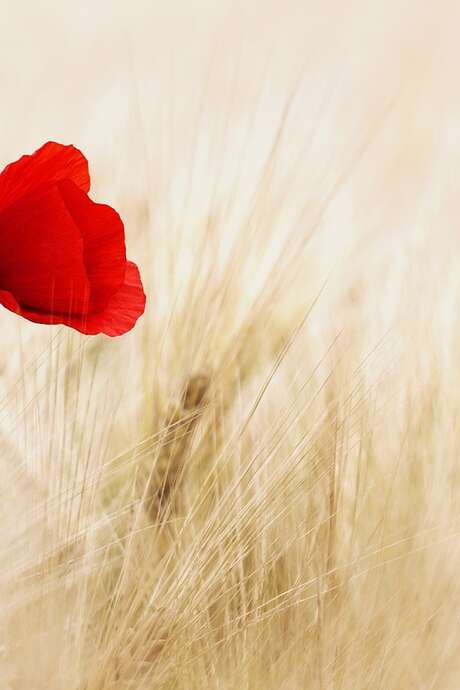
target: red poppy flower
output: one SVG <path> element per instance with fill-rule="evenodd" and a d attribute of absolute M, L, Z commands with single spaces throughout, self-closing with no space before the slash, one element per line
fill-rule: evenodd
<path fill-rule="evenodd" d="M 32 154 L 23 156 L 0 172 L 0 303 L 8 309 L 34 322 L 46 324 L 64 324 L 86 334 L 104 333 L 110 336 L 120 335 L 130 330 L 144 310 L 145 296 L 137 266 L 126 259 L 123 224 L 117 212 L 109 206 L 93 202 L 88 196 L 90 181 L 87 160 L 77 148 L 49 142 Z"/>

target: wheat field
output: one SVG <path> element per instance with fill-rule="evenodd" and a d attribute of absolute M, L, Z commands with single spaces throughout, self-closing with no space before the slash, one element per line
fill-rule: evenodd
<path fill-rule="evenodd" d="M 460 674 L 460 85 L 458 80 L 460 8 L 456 2 L 421 3 L 414 0 L 253 0 L 150 0 L 81 2 L 3 1 L 0 52 L 2 69 L 1 160 L 4 165 L 50 139 L 79 146 L 90 160 L 93 199 L 113 204 L 124 219 L 129 256 L 140 266 L 147 296 L 147 311 L 134 330 L 122 338 L 84 337 L 67 329 L 30 324 L 2 308 L 0 527 L 0 690 L 459 690 Z"/>

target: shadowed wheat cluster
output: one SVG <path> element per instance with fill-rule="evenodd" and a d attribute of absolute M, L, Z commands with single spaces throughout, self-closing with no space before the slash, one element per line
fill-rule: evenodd
<path fill-rule="evenodd" d="M 33 325 L 2 309 L 0 527 L 0 690 L 457 690 L 460 685 L 460 462 L 460 89 L 457 78 L 459 9 L 455 2 L 295 0 L 248 3 L 204 0 L 67 3 L 7 3 L 0 50 L 3 65 L 15 65 L 2 76 L 1 157 L 4 164 L 50 139 L 78 145 L 91 160 L 93 198 L 113 204 L 124 220 L 128 254 L 140 267 L 148 301 L 137 327 L 120 339 L 87 338 L 64 328 Z"/>

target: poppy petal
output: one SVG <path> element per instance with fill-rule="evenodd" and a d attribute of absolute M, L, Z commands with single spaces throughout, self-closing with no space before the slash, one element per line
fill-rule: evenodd
<path fill-rule="evenodd" d="M 112 337 L 122 335 L 133 328 L 137 320 L 144 312 L 146 300 L 138 268 L 134 263 L 128 261 L 126 265 L 126 273 L 124 282 L 116 294 L 112 296 L 103 312 L 85 315 L 49 313 L 19 305 L 11 293 L 0 289 L 0 303 L 11 311 L 33 322 L 45 324 L 61 324 L 69 326 L 87 335 L 94 335 L 102 333 Z"/>
<path fill-rule="evenodd" d="M 126 265 L 126 271 L 124 281 L 117 292 L 112 296 L 103 312 L 89 315 L 83 332 L 89 334 L 103 333 L 112 337 L 122 335 L 133 328 L 138 318 L 144 313 L 146 300 L 138 268 L 135 263 L 128 261 Z"/>
<path fill-rule="evenodd" d="M 0 304 L 1 304 L 12 312 L 21 315 L 21 307 L 13 296 L 9 291 L 5 290 L 0 290 Z"/>
<path fill-rule="evenodd" d="M 110 299 L 119 289 L 124 282 L 126 267 L 126 256 L 123 223 L 119 215 L 114 209 L 107 205 L 95 203 L 71 181 L 63 180 L 57 185 L 67 209 L 79 230 L 83 241 L 83 251 L 86 272 L 91 288 L 89 312 L 101 312 L 105 307 Z"/>
<path fill-rule="evenodd" d="M 0 212 L 0 288 L 9 291 L 19 304 L 36 310 L 83 314 L 87 312 L 90 295 L 90 285 L 86 274 L 83 257 L 83 242 L 77 226 L 68 211 L 57 186 L 53 184 L 42 187 Z"/>
<path fill-rule="evenodd" d="M 4 209 L 22 197 L 34 191 L 43 184 L 55 182 L 66 179 L 70 180 L 80 189 L 84 192 L 88 192 L 90 187 L 90 179 L 87 159 L 78 149 L 71 145 L 63 145 L 52 141 L 47 143 L 30 155 L 25 155 L 16 161 L 7 165 L 0 174 L 0 209 Z"/>

